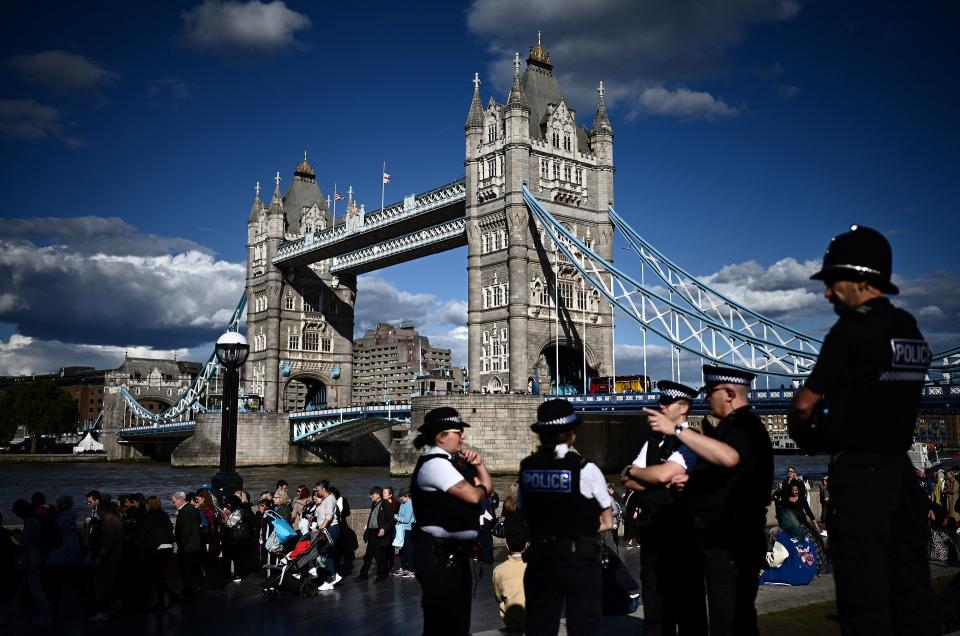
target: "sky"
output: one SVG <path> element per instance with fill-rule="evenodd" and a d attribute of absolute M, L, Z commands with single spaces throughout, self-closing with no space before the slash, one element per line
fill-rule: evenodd
<path fill-rule="evenodd" d="M 830 237 L 857 223 L 881 230 L 893 245 L 895 280 L 904 292 L 894 301 L 913 312 L 936 351 L 960 344 L 958 117 L 959 7 L 947 0 L 916 3 L 779 0 L 592 0 L 483 0 L 424 3 L 203 2 L 16 3 L 5 8 L 0 53 L 0 375 L 45 372 L 73 364 L 115 368 L 125 355 L 205 360 L 243 290 L 246 225 L 257 180 L 270 189 L 279 170 L 285 187 L 306 150 L 325 195 L 351 186 L 368 211 L 379 206 L 381 165 L 393 176 L 385 194 L 388 203 L 463 177 L 464 125 L 477 72 L 483 100 L 506 101 L 515 50 L 524 58 L 540 30 L 566 98 L 588 128 L 596 108 L 596 85 L 602 79 L 615 136 L 615 207 L 640 234 L 693 274 L 762 313 L 822 338 L 835 318 L 818 283 L 810 281 Z M 379 321 L 413 320 L 436 346 L 451 347 L 455 363 L 466 365 L 466 249 L 462 248 L 362 276 L 355 315 L 357 333 Z M 639 372 L 641 356 L 639 330 L 621 315 L 617 330 L 617 373 Z M 649 341 L 650 375 L 670 377 L 665 343 Z M 614 255 L 624 269 L 640 269 L 625 250 Z M 681 381 L 700 363 L 684 357 Z"/>

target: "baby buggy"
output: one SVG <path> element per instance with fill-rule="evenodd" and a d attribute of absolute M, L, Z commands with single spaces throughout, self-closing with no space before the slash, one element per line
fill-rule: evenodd
<path fill-rule="evenodd" d="M 267 578 L 261 586 L 261 595 L 266 598 L 273 599 L 286 594 L 297 594 L 305 598 L 315 596 L 322 581 L 309 573 L 317 564 L 317 559 L 326 549 L 329 539 L 327 532 L 315 530 L 299 539 L 278 563 L 263 565 Z"/>

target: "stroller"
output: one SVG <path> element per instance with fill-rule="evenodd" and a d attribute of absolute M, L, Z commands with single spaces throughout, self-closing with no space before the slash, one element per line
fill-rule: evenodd
<path fill-rule="evenodd" d="M 324 531 L 316 530 L 297 539 L 293 547 L 278 563 L 263 565 L 267 578 L 261 586 L 261 594 L 264 598 L 273 599 L 286 594 L 298 594 L 305 599 L 314 596 L 318 593 L 318 586 L 322 581 L 308 572 L 312 568 L 317 567 L 318 557 L 325 552 L 329 542 L 329 534 Z M 285 544 L 281 544 L 280 550 L 284 551 Z"/>

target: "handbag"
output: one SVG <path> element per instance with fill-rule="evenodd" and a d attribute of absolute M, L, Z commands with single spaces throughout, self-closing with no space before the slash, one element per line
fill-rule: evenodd
<path fill-rule="evenodd" d="M 401 529 L 396 532 L 392 544 L 393 547 L 398 549 L 403 548 L 405 539 L 406 531 Z"/>
<path fill-rule="evenodd" d="M 498 517 L 491 530 L 491 534 L 495 537 L 500 538 L 505 538 L 506 533 L 505 524 L 505 517 L 501 515 L 502 516 Z"/>
<path fill-rule="evenodd" d="M 272 520 L 273 528 L 279 542 L 284 543 L 289 539 L 297 534 L 289 522 L 282 517 L 274 510 L 268 510 L 264 512 L 264 517 Z"/>

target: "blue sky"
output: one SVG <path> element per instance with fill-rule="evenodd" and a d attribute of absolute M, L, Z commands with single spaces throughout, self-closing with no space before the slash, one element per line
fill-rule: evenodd
<path fill-rule="evenodd" d="M 902 304 L 916 313 L 935 350 L 960 343 L 958 171 L 958 7 L 947 1 L 917 3 L 739 0 L 686 2 L 549 0 L 413 3 L 207 2 L 177 3 L 22 3 L 6 8 L 0 57 L 0 198 L 0 374 L 38 372 L 73 364 L 116 365 L 124 353 L 204 359 L 242 289 L 246 225 L 256 180 L 268 185 L 278 169 L 287 185 L 304 150 L 308 150 L 324 195 L 351 185 L 368 210 L 379 206 L 379 169 L 384 160 L 393 179 L 386 192 L 390 202 L 463 176 L 463 130 L 475 72 L 480 72 L 482 100 L 505 98 L 515 49 L 524 57 L 539 28 L 564 90 L 582 125 L 592 123 L 596 82 L 604 80 L 615 134 L 616 207 L 638 231 L 684 267 L 759 310 L 822 337 L 833 318 L 818 285 L 807 281 L 830 237 L 854 222 L 878 228 L 892 241 Z M 357 329 L 380 320 L 412 319 L 465 364 L 465 249 L 373 273 L 361 280 Z M 638 332 L 620 320 L 617 371 L 638 370 Z M 658 378 L 670 362 L 652 352 Z"/>

